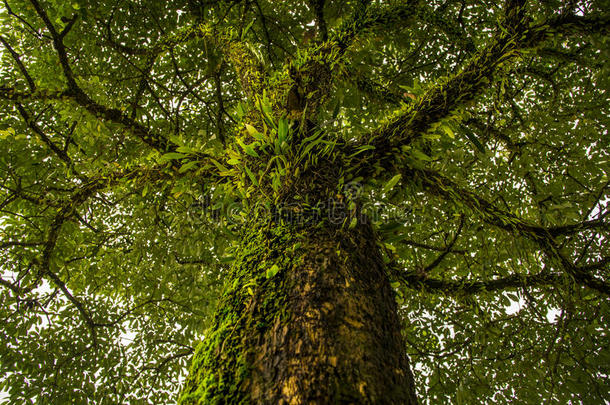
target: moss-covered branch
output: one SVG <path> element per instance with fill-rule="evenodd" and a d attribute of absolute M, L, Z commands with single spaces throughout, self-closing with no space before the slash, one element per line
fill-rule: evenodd
<path fill-rule="evenodd" d="M 302 50 L 274 77 L 274 97 L 281 101 L 280 105 L 295 119 L 301 118 L 304 112 L 308 117 L 314 116 L 317 110 L 327 99 L 337 78 L 346 75 L 346 63 L 344 59 L 346 52 L 352 44 L 354 40 L 389 24 L 403 23 L 414 15 L 419 0 L 410 0 L 387 5 L 370 6 L 367 2 L 360 2 L 352 16 L 344 23 L 328 35 L 328 40 L 316 43 L 312 46 Z"/>
<path fill-rule="evenodd" d="M 178 146 L 163 136 L 154 132 L 136 120 L 131 118 L 121 110 L 105 106 L 95 101 L 83 92 L 78 90 L 48 91 L 44 89 L 38 89 L 32 92 L 22 92 L 12 87 L 2 86 L 0 89 L 0 98 L 16 102 L 41 101 L 57 101 L 72 102 L 83 108 L 92 115 L 123 126 L 145 143 L 155 149 L 162 153 L 174 151 Z"/>
<path fill-rule="evenodd" d="M 0 98 L 14 102 L 22 113 L 26 113 L 23 117 L 27 124 L 40 136 L 44 136 L 40 128 L 30 120 L 28 115 L 19 103 L 24 102 L 40 101 L 45 102 L 49 101 L 58 102 L 74 102 L 95 116 L 123 126 L 151 146 L 162 153 L 173 152 L 183 157 L 170 160 L 170 164 L 176 169 L 189 163 L 189 170 L 202 168 L 205 180 L 212 181 L 221 179 L 218 168 L 208 154 L 195 150 L 190 150 L 186 153 L 176 144 L 159 135 L 130 117 L 124 112 L 118 109 L 105 107 L 88 98 L 84 101 L 69 91 L 48 91 L 41 89 L 31 92 L 24 92 L 18 91 L 11 87 L 0 87 Z M 72 161 L 62 150 L 54 151 L 60 158 L 68 163 Z M 49 142 L 49 148 L 55 148 Z"/>
<path fill-rule="evenodd" d="M 544 227 L 519 217 L 507 211 L 498 208 L 484 198 L 465 188 L 461 187 L 451 180 L 439 173 L 428 169 L 417 169 L 408 171 L 408 175 L 416 181 L 420 181 L 425 190 L 453 201 L 458 201 L 476 211 L 484 221 L 503 229 L 516 232 L 524 235 L 529 234 L 531 239 L 550 237 L 568 236 L 585 230 L 600 229 L 610 229 L 610 225 L 602 219 L 584 221 L 576 224 Z"/>
<path fill-rule="evenodd" d="M 548 227 L 544 227 L 519 217 L 514 214 L 500 209 L 484 198 L 465 188 L 458 185 L 454 182 L 438 173 L 431 170 L 418 169 L 408 171 L 405 176 L 421 183 L 424 189 L 432 194 L 436 195 L 451 201 L 457 202 L 474 212 L 480 219 L 489 224 L 533 241 L 555 264 L 580 283 L 605 294 L 610 295 L 610 285 L 603 280 L 591 274 L 589 268 L 575 266 L 559 249 L 555 238 L 573 234 L 585 230 L 608 229 L 610 225 L 602 219 L 585 221 L 576 224 Z"/>
<path fill-rule="evenodd" d="M 507 7 L 506 17 L 497 30 L 489 45 L 477 53 L 468 64 L 457 73 L 437 82 L 413 103 L 405 105 L 399 109 L 380 126 L 367 135 L 364 140 L 353 148 L 355 150 L 369 144 L 375 148 L 359 155 L 358 167 L 354 170 L 356 176 L 369 176 L 381 169 L 392 170 L 402 154 L 401 147 L 409 144 L 427 132 L 433 125 L 450 116 L 451 112 L 468 102 L 474 100 L 493 80 L 494 73 L 503 65 L 518 59 L 522 51 L 535 47 L 552 35 L 589 35 L 607 32 L 610 26 L 610 18 L 606 16 L 595 17 L 563 16 L 553 19 L 541 24 L 533 24 L 526 19 L 523 2 L 510 1 Z"/>
<path fill-rule="evenodd" d="M 262 93 L 262 90 L 268 79 L 267 74 L 258 59 L 249 48 L 245 40 L 239 38 L 237 31 L 230 29 L 218 30 L 205 23 L 201 23 L 189 27 L 178 33 L 167 38 L 159 43 L 156 47 L 160 50 L 170 49 L 176 45 L 185 43 L 195 39 L 202 39 L 218 50 L 226 57 L 233 67 L 243 89 L 249 96 Z"/>
<path fill-rule="evenodd" d="M 153 46 L 146 54 L 147 64 L 150 68 L 158 56 L 179 44 L 185 43 L 193 39 L 199 38 L 203 39 L 220 50 L 231 62 L 245 92 L 250 96 L 260 93 L 265 79 L 262 69 L 253 54 L 248 49 L 245 43 L 237 39 L 237 34 L 230 29 L 221 32 L 215 31 L 210 25 L 201 23 L 187 28 L 163 39 Z M 44 23 L 50 35 L 66 81 L 67 89 L 61 93 L 62 98 L 69 98 L 91 113 L 128 128 L 145 143 L 161 152 L 173 152 L 178 147 L 161 134 L 154 133 L 119 109 L 108 107 L 92 99 L 80 86 L 72 68 L 64 42 L 64 38 L 67 31 L 59 33 L 56 29 L 43 6 L 36 0 L 30 0 L 36 12 Z M 29 83 L 32 79 L 26 74 Z"/>
<path fill-rule="evenodd" d="M 475 55 L 470 62 L 457 73 L 438 81 L 412 104 L 405 105 L 388 118 L 385 123 L 370 133 L 356 148 L 368 145 L 375 147 L 360 156 L 355 172 L 360 176 L 369 176 L 382 168 L 390 171 L 402 154 L 400 148 L 409 144 L 427 132 L 432 125 L 449 116 L 451 112 L 465 103 L 474 99 L 491 81 L 496 70 L 502 65 L 517 58 L 520 50 L 534 46 L 546 37 L 548 26 L 542 25 L 529 27 L 523 16 L 523 7 L 519 3 L 508 7 L 506 15 L 489 44 Z"/>
<path fill-rule="evenodd" d="M 542 272 L 535 274 L 513 274 L 502 278 L 486 280 L 474 280 L 470 279 L 458 280 L 446 280 L 427 277 L 422 273 L 410 272 L 405 272 L 399 270 L 395 272 L 400 281 L 407 287 L 415 289 L 423 289 L 430 292 L 452 295 L 477 294 L 487 292 L 491 292 L 511 290 L 523 288 L 530 288 L 558 286 L 565 281 L 565 275 L 556 273 Z"/>

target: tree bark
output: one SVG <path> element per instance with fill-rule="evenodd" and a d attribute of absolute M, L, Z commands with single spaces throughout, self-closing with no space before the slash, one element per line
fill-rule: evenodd
<path fill-rule="evenodd" d="M 212 327 L 196 351 L 187 380 L 180 399 L 181 404 L 261 403 L 266 404 L 321 404 L 344 403 L 371 404 L 416 404 L 414 384 L 401 334 L 395 299 L 372 228 L 364 220 L 351 230 L 344 226 L 306 226 L 302 224 L 258 220 L 245 231 Z"/>

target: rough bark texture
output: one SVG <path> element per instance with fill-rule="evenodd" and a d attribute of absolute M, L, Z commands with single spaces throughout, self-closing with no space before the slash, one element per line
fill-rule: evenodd
<path fill-rule="evenodd" d="M 372 230 L 369 225 L 360 223 L 353 229 L 283 225 L 270 222 L 265 225 L 253 226 L 246 231 L 212 327 L 196 351 L 187 382 L 180 400 L 182 404 L 266 403 L 271 404 L 330 404 L 334 403 L 383 404 L 416 404 L 413 380 L 401 336 L 395 301 Z"/>

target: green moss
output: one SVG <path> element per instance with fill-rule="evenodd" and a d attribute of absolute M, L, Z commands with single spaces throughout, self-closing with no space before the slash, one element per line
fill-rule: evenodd
<path fill-rule="evenodd" d="M 249 403 L 247 386 L 250 382 L 252 362 L 257 346 L 254 342 L 279 320 L 286 319 L 285 298 L 282 293 L 285 289 L 285 272 L 292 267 L 294 246 L 299 238 L 294 229 L 288 226 L 276 225 L 272 227 L 253 226 L 245 228 L 240 249 L 229 275 L 224 292 L 220 300 L 213 325 L 205 335 L 204 339 L 197 347 L 179 403 L 190 404 Z M 276 264 L 280 270 L 273 277 L 267 278 L 267 269 Z"/>

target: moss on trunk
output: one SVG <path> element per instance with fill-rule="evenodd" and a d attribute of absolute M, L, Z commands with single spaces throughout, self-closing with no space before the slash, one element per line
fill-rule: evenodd
<path fill-rule="evenodd" d="M 242 243 L 216 314 L 215 322 L 196 351 L 187 381 L 180 399 L 180 404 L 268 403 L 272 404 L 339 403 L 416 404 L 412 377 L 401 336 L 394 298 L 372 230 L 368 224 L 360 224 L 351 230 L 333 227 L 303 227 L 271 223 L 249 227 L 242 237 Z"/>

